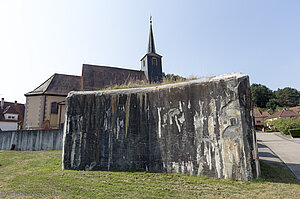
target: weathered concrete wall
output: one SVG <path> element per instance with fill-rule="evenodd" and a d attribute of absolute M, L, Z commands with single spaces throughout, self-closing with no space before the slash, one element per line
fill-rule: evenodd
<path fill-rule="evenodd" d="M 65 129 L 63 137 L 63 153 L 62 168 L 80 170 L 142 170 L 156 172 L 182 173 L 192 175 L 204 175 L 222 178 L 233 178 L 243 180 L 249 180 L 258 176 L 259 172 L 255 132 L 253 128 L 253 119 L 248 76 L 234 73 L 221 76 L 200 79 L 187 82 L 148 88 L 143 88 L 93 92 L 71 92 L 67 99 L 67 104 Z"/>
<path fill-rule="evenodd" d="M 10 150 L 12 147 L 12 145 L 16 145 L 15 146 L 14 150 L 28 151 L 49 150 L 57 150 L 62 149 L 62 130 L 25 130 L 23 131 L 6 131 L 0 132 L 0 150 Z"/>

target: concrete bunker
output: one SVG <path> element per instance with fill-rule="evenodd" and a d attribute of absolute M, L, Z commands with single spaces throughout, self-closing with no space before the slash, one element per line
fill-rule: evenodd
<path fill-rule="evenodd" d="M 250 180 L 259 176 L 260 171 L 259 167 L 255 131 L 254 132 L 249 80 L 249 76 L 239 73 L 233 73 L 224 75 L 205 78 L 185 82 L 154 87 L 101 91 L 70 92 L 67 98 L 66 122 L 63 136 L 62 169 L 123 171 L 128 170 L 177 173 L 199 176 L 204 175 L 227 179 Z"/>

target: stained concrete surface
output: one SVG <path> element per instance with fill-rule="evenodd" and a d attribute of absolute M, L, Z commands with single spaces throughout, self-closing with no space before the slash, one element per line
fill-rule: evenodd
<path fill-rule="evenodd" d="M 6 131 L 0 132 L 0 150 L 13 150 L 28 151 L 51 150 L 57 150 L 62 149 L 62 130 L 56 129 L 52 129 L 50 130 L 33 130 L 11 131 Z"/>
<path fill-rule="evenodd" d="M 200 176 L 204 175 L 222 178 L 232 178 L 242 180 L 251 180 L 259 175 L 255 132 L 253 126 L 252 101 L 251 103 L 249 76 L 238 73 L 234 73 L 212 77 L 199 79 L 191 81 L 154 87 L 86 92 L 71 92 L 67 99 L 66 122 L 63 140 L 63 152 L 62 168 L 80 170 L 141 170 L 155 172 L 180 173 Z"/>
<path fill-rule="evenodd" d="M 268 133 L 258 132 L 256 133 L 259 151 L 259 156 L 261 160 L 271 162 L 280 162 L 282 161 L 292 172 L 300 181 L 300 138 L 293 138 L 286 136 L 282 135 L 278 132 L 272 133 Z"/>

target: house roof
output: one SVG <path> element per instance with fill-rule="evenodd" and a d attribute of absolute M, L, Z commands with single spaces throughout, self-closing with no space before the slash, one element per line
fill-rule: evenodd
<path fill-rule="evenodd" d="M 24 117 L 25 105 L 20 103 L 16 103 L 8 102 L 4 101 L 4 105 L 2 110 L 0 106 L 0 121 L 11 122 L 23 122 Z M 6 120 L 4 116 L 6 113 L 14 114 L 18 114 L 18 119 L 17 121 L 11 120 Z"/>
<path fill-rule="evenodd" d="M 14 105 L 10 105 L 8 106 L 7 106 L 3 112 L 3 114 L 9 113 L 12 114 L 19 114 L 18 111 L 17 111 L 15 106 Z"/>
<path fill-rule="evenodd" d="M 262 116 L 265 117 L 271 116 L 270 115 L 267 111 L 263 111 L 265 112 L 262 112 Z"/>
<path fill-rule="evenodd" d="M 292 117 L 296 117 L 300 116 L 300 114 L 294 112 L 289 110 L 278 110 L 280 111 L 276 112 L 273 114 L 267 117 L 267 119 L 278 118 Z"/>
<path fill-rule="evenodd" d="M 299 113 L 300 109 L 300 106 L 295 106 L 297 107 L 292 107 L 288 109 L 295 112 L 295 113 Z"/>
<path fill-rule="evenodd" d="M 56 95 L 67 96 L 67 94 L 71 91 L 76 91 L 80 90 L 81 78 L 80 76 L 60 74 L 55 73 L 54 75 L 53 75 L 38 87 L 32 91 L 25 94 L 25 96 L 37 95 L 41 95 L 45 94 L 50 95 Z"/>
<path fill-rule="evenodd" d="M 253 110 L 253 113 L 254 117 L 262 117 L 262 115 L 258 108 L 255 107 Z"/>

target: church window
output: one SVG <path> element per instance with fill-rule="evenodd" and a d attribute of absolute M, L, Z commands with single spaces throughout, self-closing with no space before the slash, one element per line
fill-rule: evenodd
<path fill-rule="evenodd" d="M 145 66 L 145 60 L 143 60 L 143 66 Z"/>
<path fill-rule="evenodd" d="M 156 58 L 152 58 L 152 65 L 156 66 L 157 64 L 157 59 Z"/>
<path fill-rule="evenodd" d="M 58 107 L 56 102 L 52 102 L 51 105 L 51 114 L 58 114 Z"/>

